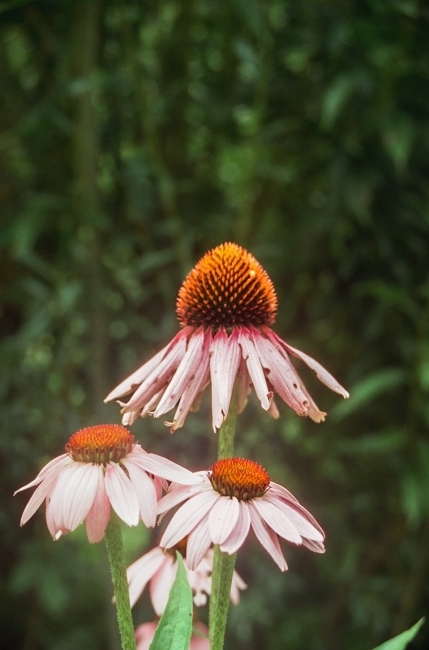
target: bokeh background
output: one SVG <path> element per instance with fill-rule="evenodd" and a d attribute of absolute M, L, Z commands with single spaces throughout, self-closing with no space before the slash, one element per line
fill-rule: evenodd
<path fill-rule="evenodd" d="M 172 338 L 177 329 L 175 298 L 182 280 L 199 258 L 212 247 L 230 239 L 249 249 L 269 272 L 278 292 L 279 308 L 275 329 L 285 340 L 320 360 L 352 393 L 348 402 L 331 393 L 302 365 L 298 368 L 321 409 L 330 413 L 323 425 L 302 419 L 281 403 L 281 419 L 273 421 L 252 398 L 238 424 L 238 453 L 262 463 L 274 479 L 290 488 L 324 526 L 328 538 L 325 556 L 283 545 L 291 569 L 283 575 L 252 538 L 240 552 L 237 568 L 249 585 L 240 605 L 231 611 L 227 647 L 239 650 L 367 650 L 412 625 L 428 611 L 429 597 L 429 5 L 417 0 L 44 0 L 12 0 L 0 2 L 0 284 L 1 288 L 0 397 L 1 507 L 0 647 L 11 650 L 117 650 L 118 643 L 104 543 L 89 546 L 82 528 L 57 542 L 50 540 L 42 508 L 22 530 L 18 521 L 30 493 L 11 496 L 15 489 L 30 481 L 47 461 L 62 452 L 69 436 L 79 428 L 98 422 L 120 422 L 118 407 L 102 403 L 111 388 Z M 144 447 L 198 470 L 209 466 L 216 456 L 216 438 L 210 427 L 209 399 L 203 399 L 200 411 L 189 416 L 184 428 L 171 437 L 161 420 L 139 420 L 132 429 Z M 131 562 L 158 540 L 160 530 L 148 533 L 143 527 L 124 531 L 127 557 Z M 135 624 L 155 618 L 146 596 L 135 609 Z M 429 646 L 428 622 L 410 648 L 421 650 Z"/>

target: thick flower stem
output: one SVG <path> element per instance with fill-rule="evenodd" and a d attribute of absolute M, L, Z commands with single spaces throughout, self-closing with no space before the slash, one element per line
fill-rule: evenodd
<path fill-rule="evenodd" d="M 235 563 L 237 554 L 229 555 L 220 551 L 219 546 L 216 545 L 214 549 L 214 560 L 212 578 L 212 591 L 210 605 L 210 650 L 222 650 L 224 646 L 224 641 L 230 598 L 230 593 Z"/>
<path fill-rule="evenodd" d="M 130 604 L 125 562 L 122 539 L 119 521 L 116 515 L 112 512 L 105 534 L 105 538 L 116 603 L 117 616 L 121 640 L 122 650 L 135 650 L 136 648 L 133 623 Z"/>
<path fill-rule="evenodd" d="M 230 555 L 221 552 L 219 546 L 215 544 L 213 567 L 209 617 L 210 627 L 210 650 L 222 650 L 223 648 L 227 617 L 230 600 L 230 592 L 236 558 L 236 554 Z M 238 399 L 237 386 L 233 391 L 227 417 L 220 429 L 218 435 L 218 460 L 234 456 L 234 442 L 238 405 Z"/>

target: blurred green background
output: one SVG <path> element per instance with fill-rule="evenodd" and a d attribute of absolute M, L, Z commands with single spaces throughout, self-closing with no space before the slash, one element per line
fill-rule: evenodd
<path fill-rule="evenodd" d="M 184 275 L 209 248 L 230 239 L 248 248 L 268 271 L 278 291 L 279 311 L 275 327 L 280 336 L 322 362 L 352 394 L 348 402 L 329 392 L 302 363 L 298 368 L 320 408 L 330 414 L 323 425 L 300 418 L 282 403 L 280 420 L 271 420 L 252 398 L 238 424 L 238 453 L 263 463 L 274 480 L 288 486 L 327 530 L 326 555 L 283 545 L 291 569 L 283 575 L 252 537 L 240 553 L 237 568 L 249 585 L 238 608 L 231 610 L 227 647 L 239 650 L 367 650 L 407 628 L 428 611 L 429 595 L 429 5 L 415 0 L 108 0 L 12 0 L 0 2 L 0 285 L 1 289 L 0 396 L 1 511 L 0 646 L 11 650 L 117 650 L 118 643 L 104 543 L 89 546 L 82 528 L 55 543 L 49 537 L 42 508 L 22 530 L 18 523 L 30 492 L 11 497 L 15 489 L 30 481 L 48 460 L 63 452 L 68 437 L 79 428 L 98 422 L 120 422 L 118 408 L 101 402 L 112 387 L 170 340 L 176 331 L 175 298 Z M 173 437 L 159 420 L 139 420 L 132 429 L 144 447 L 198 470 L 209 466 L 216 456 L 208 398 Z M 141 527 L 125 531 L 127 556 L 131 562 L 158 539 L 159 530 L 149 534 Z M 146 596 L 135 610 L 135 624 L 155 618 Z M 422 650 L 429 646 L 428 622 L 410 648 Z"/>

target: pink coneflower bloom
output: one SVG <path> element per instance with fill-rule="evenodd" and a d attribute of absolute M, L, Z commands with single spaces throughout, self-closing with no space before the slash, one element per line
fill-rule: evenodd
<path fill-rule="evenodd" d="M 196 475 L 161 456 L 145 452 L 126 428 L 115 424 L 103 424 L 85 428 L 72 435 L 65 447 L 66 453 L 49 462 L 32 482 L 21 488 L 16 493 L 34 486 L 38 486 L 28 503 L 20 520 L 23 526 L 46 499 L 46 519 L 48 528 L 54 540 L 74 530 L 85 520 L 88 539 L 93 544 L 103 538 L 110 515 L 111 507 L 128 526 L 136 526 L 141 518 L 147 527 L 154 527 L 156 520 L 157 500 L 161 497 L 162 479 L 185 484 L 195 483 Z"/>
<path fill-rule="evenodd" d="M 133 393 L 127 403 L 119 401 L 122 408 L 123 424 L 132 424 L 137 417 L 150 414 L 158 418 L 178 405 L 172 423 L 166 423 L 173 431 L 182 426 L 189 411 L 197 406 L 201 392 L 211 381 L 212 395 L 212 422 L 214 431 L 220 428 L 228 413 L 233 387 L 236 381 L 238 389 L 239 411 L 243 409 L 252 385 L 262 407 L 274 417 L 278 417 L 278 411 L 273 398 L 274 392 L 301 416 L 308 416 L 316 422 L 323 421 L 326 414 L 319 410 L 290 361 L 289 354 L 305 362 L 329 388 L 347 398 L 349 393 L 317 361 L 283 341 L 271 328 L 277 312 L 277 297 L 271 280 L 256 259 L 244 249 L 234 243 L 225 243 L 207 253 L 187 276 L 178 294 L 177 313 L 181 329 L 169 344 L 115 388 L 107 397 L 106 402 Z"/>
<path fill-rule="evenodd" d="M 218 544 L 222 552 L 233 554 L 242 546 L 251 527 L 260 542 L 282 571 L 288 568 L 279 544 L 279 536 L 297 545 L 303 545 L 315 552 L 324 552 L 324 532 L 313 518 L 287 489 L 271 481 L 266 471 L 254 461 L 240 458 L 227 458 L 216 461 L 207 473 L 196 472 L 204 477 L 204 483 L 193 486 L 182 486 L 172 485 L 170 492 L 158 502 L 158 513 L 163 514 L 184 501 L 169 523 L 160 541 L 160 546 L 167 549 L 177 544 L 180 539 L 187 535 L 187 565 L 192 569 L 197 566 L 211 545 Z"/>
<path fill-rule="evenodd" d="M 157 615 L 161 616 L 167 603 L 169 593 L 177 573 L 177 563 L 175 553 L 166 552 L 159 547 L 155 547 L 128 567 L 127 571 L 131 608 L 135 604 L 149 581 L 150 585 L 150 594 L 153 607 Z M 183 561 L 189 583 L 193 592 L 193 600 L 196 607 L 205 605 L 207 601 L 207 595 L 211 595 L 211 575 L 213 567 L 213 549 L 209 549 L 194 571 L 189 569 L 185 557 Z M 232 603 L 237 605 L 240 599 L 239 591 L 248 587 L 236 571 L 234 571 L 230 595 Z M 186 540 L 182 540 L 172 551 L 178 550 L 186 554 Z"/>
<path fill-rule="evenodd" d="M 136 650 L 149 650 L 150 645 L 152 640 L 158 623 L 156 620 L 152 622 L 144 623 L 137 627 L 135 632 L 136 646 Z M 196 622 L 193 626 L 193 630 L 189 646 L 189 650 L 210 650 L 209 638 L 208 637 L 209 631 L 206 625 L 200 622 Z"/>

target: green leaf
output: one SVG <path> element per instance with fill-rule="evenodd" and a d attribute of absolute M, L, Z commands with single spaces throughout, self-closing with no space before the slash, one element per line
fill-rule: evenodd
<path fill-rule="evenodd" d="M 373 650 L 403 650 L 407 647 L 408 643 L 414 639 L 425 619 L 422 618 L 411 628 L 377 647 Z"/>
<path fill-rule="evenodd" d="M 192 631 L 192 612 L 193 608 L 192 591 L 190 587 L 184 567 L 182 557 L 179 552 L 176 552 L 177 558 L 178 568 L 175 580 L 171 589 L 167 605 L 157 627 L 149 650 L 188 650 Z"/>

